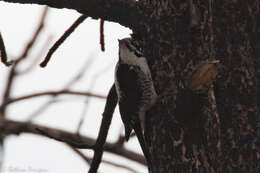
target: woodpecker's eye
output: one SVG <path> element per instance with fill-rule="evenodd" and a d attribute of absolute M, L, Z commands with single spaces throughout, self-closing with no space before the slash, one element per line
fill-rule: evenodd
<path fill-rule="evenodd" d="M 142 57 L 143 55 L 140 51 L 135 48 L 137 47 L 134 47 L 131 43 L 127 43 L 126 45 L 128 49 L 132 52 L 134 52 L 134 54 L 138 57 Z"/>
<path fill-rule="evenodd" d="M 135 54 L 137 57 L 142 57 L 144 55 L 142 53 L 137 50 L 136 49 Z"/>
<path fill-rule="evenodd" d="M 129 50 L 133 52 L 135 48 L 129 43 L 124 44 L 126 45 Z"/>

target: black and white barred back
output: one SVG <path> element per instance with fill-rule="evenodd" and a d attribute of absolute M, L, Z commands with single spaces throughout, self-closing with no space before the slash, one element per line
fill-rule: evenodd
<path fill-rule="evenodd" d="M 131 38 L 127 38 L 119 41 L 119 60 L 116 67 L 115 74 L 115 84 L 118 95 L 119 101 L 119 107 L 121 116 L 125 126 L 125 131 L 126 139 L 127 141 L 133 128 L 133 123 L 139 122 L 141 125 L 142 131 L 144 127 L 145 113 L 155 102 L 157 97 L 154 87 L 152 79 L 151 74 L 147 61 L 137 49 L 131 44 Z"/>

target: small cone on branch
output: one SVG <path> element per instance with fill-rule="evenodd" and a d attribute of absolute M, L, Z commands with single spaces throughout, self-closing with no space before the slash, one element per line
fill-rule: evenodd
<path fill-rule="evenodd" d="M 219 60 L 212 60 L 210 61 L 202 61 L 195 69 L 192 73 L 190 78 L 188 82 L 188 88 L 189 88 L 194 92 L 199 93 L 203 93 L 207 92 L 213 83 L 215 81 L 218 74 L 219 62 Z"/>

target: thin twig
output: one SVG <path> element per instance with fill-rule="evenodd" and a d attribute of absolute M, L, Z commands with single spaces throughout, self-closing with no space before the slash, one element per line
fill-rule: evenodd
<path fill-rule="evenodd" d="M 125 169 L 133 173 L 139 173 L 137 171 L 132 168 L 131 168 L 127 166 L 116 163 L 110 161 L 104 160 L 102 160 L 102 163 L 105 163 L 113 166 L 119 168 Z"/>
<path fill-rule="evenodd" d="M 100 95 L 95 94 L 88 92 L 71 91 L 69 90 L 62 90 L 60 91 L 47 91 L 31 94 L 15 98 L 9 98 L 8 101 L 5 102 L 5 104 L 3 104 L 0 106 L 0 110 L 4 107 L 8 105 L 9 104 L 20 101 L 37 97 L 46 96 L 56 96 L 64 94 L 71 95 L 86 96 L 91 97 L 95 97 L 100 99 L 104 99 L 107 97 Z"/>
<path fill-rule="evenodd" d="M 116 142 L 118 146 L 123 146 L 123 145 L 125 142 L 125 137 L 121 134 L 119 134 L 118 139 L 117 138 Z"/>
<path fill-rule="evenodd" d="M 80 116 L 80 120 L 78 124 L 76 133 L 79 134 L 80 134 L 80 130 L 83 124 L 85 119 L 85 115 L 88 109 L 89 98 L 86 98 L 84 102 L 84 106 Z"/>
<path fill-rule="evenodd" d="M 6 103 L 7 102 L 8 102 L 10 95 L 12 87 L 13 82 L 16 74 L 16 69 L 15 71 L 16 66 L 16 62 L 11 68 L 11 69 L 8 75 L 7 82 L 4 93 L 2 99 L 2 103 L 0 111 L 0 116 L 5 117 Z"/>
<path fill-rule="evenodd" d="M 33 70 L 33 69 L 39 61 L 42 56 L 47 49 L 51 42 L 53 38 L 53 37 L 51 34 L 46 40 L 42 48 L 41 47 L 41 51 L 36 55 L 36 57 L 33 61 L 27 68 L 22 71 L 19 71 L 18 74 L 21 75 L 27 74 L 31 71 Z"/>
<path fill-rule="evenodd" d="M 55 96 L 64 94 L 71 95 L 85 96 L 98 98 L 101 99 L 105 99 L 106 97 L 104 96 L 95 94 L 88 92 L 73 91 L 67 90 L 62 90 L 60 91 L 47 91 L 31 94 L 15 98 L 11 99 L 7 102 L 9 104 L 15 102 L 21 101 L 27 99 L 36 98 L 34 97 L 49 96 L 47 95 Z"/>
<path fill-rule="evenodd" d="M 3 98 L 0 114 L 0 115 L 4 117 L 5 116 L 5 112 L 6 106 L 2 106 L 5 105 L 7 101 L 8 102 L 10 95 L 13 84 L 13 82 L 16 76 L 17 72 L 17 67 L 20 62 L 26 57 L 29 51 L 32 47 L 35 42 L 35 41 L 38 37 L 40 32 L 42 29 L 44 25 L 44 23 L 46 16 L 48 8 L 49 7 L 45 7 L 39 24 L 32 38 L 28 43 L 22 55 L 16 60 L 15 60 L 13 65 L 8 75 L 7 82 L 4 93 Z"/>
<path fill-rule="evenodd" d="M 107 101 L 105 106 L 105 110 L 104 111 L 101 125 L 96 143 L 95 142 L 95 147 L 93 160 L 90 167 L 89 172 L 90 173 L 96 173 L 100 164 L 102 157 L 104 148 L 103 148 L 105 143 L 110 125 L 112 119 L 113 113 L 117 104 L 117 100 L 118 100 L 116 92 L 115 86 L 113 83 L 113 85 L 111 88 L 107 97 Z"/>
<path fill-rule="evenodd" d="M 104 34 L 104 21 L 102 18 L 100 21 L 100 41 L 101 49 L 104 53 L 105 49 Z"/>
<path fill-rule="evenodd" d="M 88 70 L 89 70 L 91 65 L 93 64 L 94 60 L 94 58 L 90 57 L 88 58 L 87 59 L 87 60 L 76 75 L 65 84 L 64 89 L 70 88 L 74 83 L 75 85 L 75 83 L 80 81 L 87 71 Z"/>
<path fill-rule="evenodd" d="M 38 108 L 28 116 L 27 121 L 30 122 L 35 118 L 39 116 L 45 111 L 46 111 L 48 107 L 54 103 L 57 103 L 58 102 L 58 98 L 57 100 L 56 96 L 53 96 L 53 98 L 46 102 Z"/>
<path fill-rule="evenodd" d="M 0 50 L 1 60 L 4 65 L 9 66 L 13 63 L 10 61 L 8 61 L 7 55 L 4 42 L 2 36 L 1 31 L 0 34 Z"/>
<path fill-rule="evenodd" d="M 66 39 L 67 38 L 68 38 L 73 31 L 88 17 L 86 14 L 81 15 L 73 24 L 72 24 L 58 40 L 50 49 L 45 58 L 44 61 L 42 61 L 40 65 L 41 67 L 45 67 L 50 60 L 52 55 Z"/>
<path fill-rule="evenodd" d="M 90 104 L 88 104 L 90 100 L 90 97 L 86 97 L 84 104 L 83 110 L 82 110 L 81 114 L 80 118 L 81 116 L 77 129 L 77 133 L 79 134 L 80 132 L 80 128 L 81 130 L 82 125 L 84 122 L 86 116 L 85 116 L 88 109 L 88 105 Z M 106 66 L 103 70 L 99 71 L 95 74 L 94 74 L 90 83 L 90 86 L 87 92 L 91 92 L 91 89 L 94 88 L 94 87 L 96 83 L 96 82 L 100 76 L 106 72 L 107 70 L 111 68 L 111 65 L 107 65 L 109 66 Z"/>
<path fill-rule="evenodd" d="M 86 156 L 76 148 L 75 148 L 72 146 L 68 144 L 66 144 L 68 147 L 78 155 L 89 165 L 91 164 L 91 159 Z"/>
<path fill-rule="evenodd" d="M 106 160 L 102 160 L 102 163 L 108 164 L 115 167 L 125 169 L 133 173 L 137 173 L 137 171 L 132 168 L 129 167 L 124 165 L 113 162 Z M 89 165 L 91 164 L 92 159 L 86 156 L 76 148 L 70 145 L 66 144 L 69 148 L 73 151 Z"/>
<path fill-rule="evenodd" d="M 43 29 L 47 14 L 48 10 L 48 6 L 45 6 L 45 7 L 42 14 L 40 22 L 38 25 L 38 26 L 32 38 L 27 44 L 22 54 L 21 55 L 16 61 L 20 61 L 26 57 L 27 57 L 28 54 L 35 42 L 39 36 L 39 35 L 42 30 Z"/>
<path fill-rule="evenodd" d="M 67 82 L 63 88 L 63 90 L 67 90 L 75 84 L 80 81 L 89 68 L 89 67 L 93 62 L 93 58 L 87 58 L 87 60 L 81 68 L 81 70 L 71 79 Z M 59 95 L 52 95 L 52 98 L 48 101 L 46 102 L 35 111 L 28 116 L 28 121 L 31 121 L 42 113 L 51 105 L 56 102 L 57 102 L 55 97 Z"/>

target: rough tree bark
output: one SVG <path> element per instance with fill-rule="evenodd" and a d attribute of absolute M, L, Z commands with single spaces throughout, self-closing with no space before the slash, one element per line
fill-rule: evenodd
<path fill-rule="evenodd" d="M 92 2 L 99 4 L 98 9 L 103 14 L 98 14 L 93 10 L 89 11 L 89 16 L 118 22 L 133 29 L 133 37 L 148 59 L 157 91 L 160 97 L 157 103 L 148 113 L 147 124 L 145 132 L 146 138 L 152 157 L 153 166 L 151 172 L 155 173 L 172 172 L 181 173 L 193 172 L 208 173 L 245 172 L 249 173 L 260 172 L 260 36 L 260 25 L 259 0 L 154 0 L 124 1 L 119 0 L 101 1 L 76 1 L 78 5 L 72 5 L 73 1 L 65 1 L 70 5 L 57 5 L 52 1 L 30 0 L 30 3 L 46 4 L 58 8 L 62 7 L 73 8 L 83 13 L 88 13 L 88 7 L 81 4 Z M 209 59 L 215 59 L 220 60 L 221 66 L 220 74 L 213 87 L 206 96 L 198 96 L 193 93 L 189 94 L 185 89 L 190 73 L 199 62 Z M 28 3 L 21 0 L 8 0 L 6 1 Z M 126 11 L 120 16 L 120 7 Z M 110 4 L 118 4 L 114 8 Z"/>

